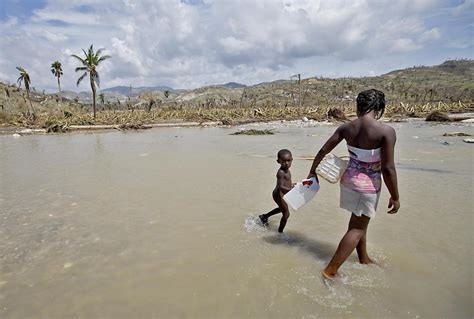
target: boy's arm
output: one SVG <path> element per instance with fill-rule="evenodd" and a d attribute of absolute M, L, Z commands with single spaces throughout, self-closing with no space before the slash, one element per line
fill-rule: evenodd
<path fill-rule="evenodd" d="M 315 172 L 316 169 L 324 157 L 324 156 L 330 152 L 342 141 L 343 137 L 342 130 L 347 126 L 344 124 L 337 128 L 335 132 L 333 134 L 326 142 L 321 148 L 317 154 L 314 159 L 309 173 L 307 178 L 315 177 L 318 181 L 319 183 L 319 181 Z"/>
<path fill-rule="evenodd" d="M 388 126 L 383 142 L 381 150 L 381 160 L 382 166 L 381 168 L 383 176 L 384 182 L 388 189 L 391 196 L 388 207 L 390 210 L 387 212 L 391 214 L 397 213 L 400 207 L 397 178 L 397 175 L 394 160 L 394 149 L 396 141 L 396 135 L 394 129 Z"/>
<path fill-rule="evenodd" d="M 287 187 L 285 184 L 285 175 L 286 175 L 283 171 L 279 170 L 277 173 L 277 185 L 278 189 L 284 193 L 284 194 L 291 190 L 292 187 Z"/>

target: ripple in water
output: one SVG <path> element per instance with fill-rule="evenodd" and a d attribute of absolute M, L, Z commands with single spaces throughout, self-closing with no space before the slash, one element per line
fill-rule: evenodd
<path fill-rule="evenodd" d="M 343 309 L 348 307 L 353 304 L 355 299 L 351 293 L 349 288 L 344 286 L 343 282 L 339 280 L 330 283 L 326 283 L 315 269 L 309 269 L 303 272 L 306 273 L 311 273 L 314 275 L 304 275 L 299 278 L 294 288 L 297 294 L 300 294 L 317 303 L 325 307 Z"/>
<path fill-rule="evenodd" d="M 377 265 L 363 265 L 356 262 L 350 262 L 346 261 L 338 273 L 336 280 L 333 282 L 325 280 L 318 273 L 323 269 L 326 262 L 322 263 L 315 268 L 308 268 L 298 271 L 298 279 L 292 287 L 296 293 L 305 296 L 310 300 L 322 306 L 334 309 L 345 309 L 351 306 L 355 301 L 361 290 L 366 294 L 374 294 L 382 288 L 386 288 L 390 285 L 388 285 L 385 272 L 383 268 Z M 383 259 L 383 255 L 379 258 L 374 258 L 378 261 Z"/>

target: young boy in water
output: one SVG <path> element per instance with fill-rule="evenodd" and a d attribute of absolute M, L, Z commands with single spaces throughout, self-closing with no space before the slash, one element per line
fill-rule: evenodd
<path fill-rule="evenodd" d="M 284 194 L 291 190 L 294 186 L 291 179 L 291 174 L 289 169 L 291 166 L 293 160 L 292 155 L 290 151 L 286 149 L 281 149 L 277 155 L 277 161 L 280 165 L 276 175 L 277 180 L 275 189 L 273 190 L 272 195 L 273 199 L 278 206 L 278 207 L 265 214 L 259 215 L 260 220 L 264 225 L 268 225 L 268 218 L 272 216 L 281 212 L 283 216 L 282 216 L 278 230 L 278 232 L 282 233 L 284 229 L 288 219 L 290 215 L 287 203 L 283 199 Z"/>

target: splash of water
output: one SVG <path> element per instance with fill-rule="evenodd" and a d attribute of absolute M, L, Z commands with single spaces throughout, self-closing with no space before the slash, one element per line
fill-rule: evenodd
<path fill-rule="evenodd" d="M 256 231 L 260 232 L 264 231 L 265 233 L 267 230 L 262 224 L 258 216 L 248 215 L 245 219 L 244 224 L 244 228 L 246 231 L 247 232 L 252 232 Z"/>

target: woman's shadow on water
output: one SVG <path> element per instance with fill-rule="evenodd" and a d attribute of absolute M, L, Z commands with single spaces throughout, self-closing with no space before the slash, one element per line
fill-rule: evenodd
<path fill-rule="evenodd" d="M 300 248 L 300 249 L 309 253 L 319 260 L 325 261 L 331 258 L 334 253 L 336 248 L 334 244 L 313 239 L 308 238 L 304 234 L 293 231 L 282 234 L 277 233 L 273 235 L 263 237 L 262 239 L 266 242 L 271 244 L 280 245 L 286 245 Z"/>

